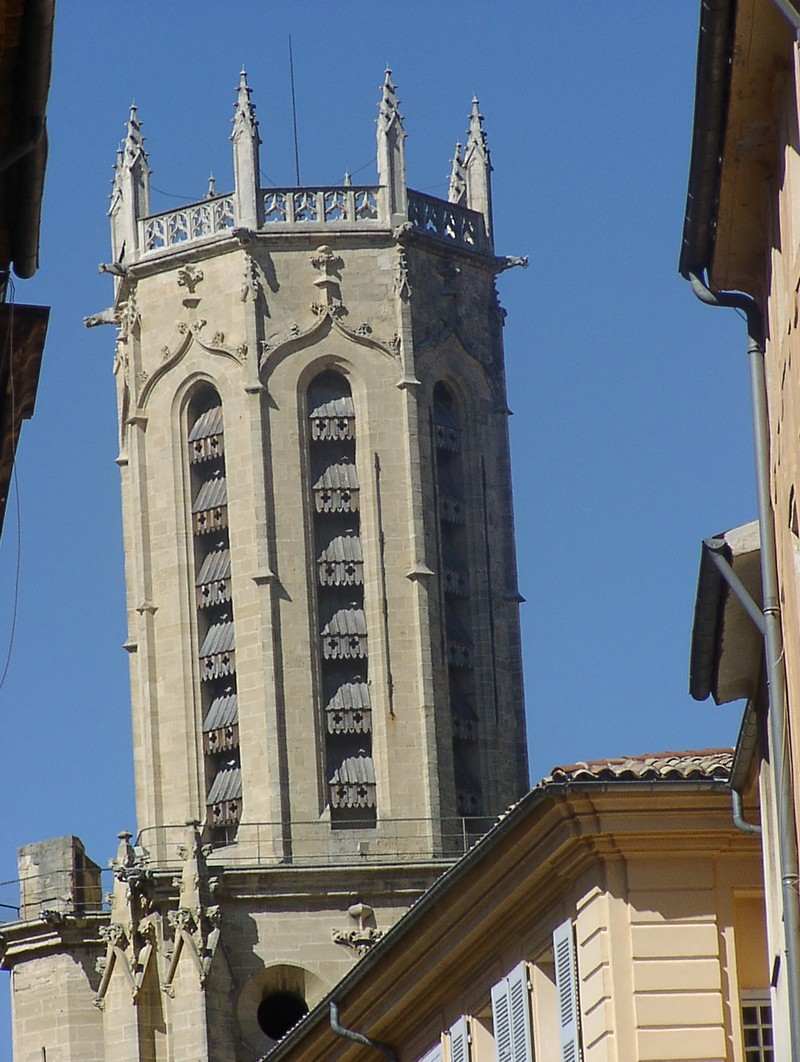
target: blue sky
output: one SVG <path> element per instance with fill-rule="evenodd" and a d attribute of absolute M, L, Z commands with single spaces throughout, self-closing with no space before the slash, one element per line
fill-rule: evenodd
<path fill-rule="evenodd" d="M 512 445 L 532 779 L 575 759 L 733 743 L 741 711 L 691 702 L 687 692 L 688 649 L 700 539 L 755 517 L 744 326 L 734 313 L 702 307 L 676 272 L 688 167 L 699 0 L 666 4 L 526 2 L 408 2 L 383 8 L 358 0 L 343 4 L 140 0 L 135 6 L 87 0 L 59 4 L 49 115 L 50 142 L 39 275 L 16 285 L 16 301 L 51 304 L 52 313 L 35 416 L 25 427 L 18 456 L 20 537 L 15 503 L 10 503 L 0 546 L 0 673 L 11 637 L 17 555 L 21 578 L 13 650 L 0 701 L 4 722 L 2 880 L 15 878 L 17 845 L 73 832 L 104 865 L 120 828 L 134 828 L 127 662 L 113 377 L 113 329 L 84 330 L 81 318 L 110 304 L 112 284 L 96 270 L 110 256 L 106 212 L 111 167 L 130 104 L 135 98 L 150 150 L 154 211 L 203 197 L 212 170 L 220 192 L 232 187 L 230 123 L 239 69 L 246 64 L 261 127 L 263 172 L 270 183 L 294 184 L 287 38 L 293 35 L 302 184 L 338 184 L 346 168 L 365 183 L 375 179 L 375 114 L 385 64 L 391 65 L 406 121 L 409 184 L 444 197 L 453 145 L 464 138 L 471 97 L 478 94 L 493 155 L 496 252 L 530 256 L 530 269 L 505 272 L 497 282 L 508 316 L 505 334 Z"/>

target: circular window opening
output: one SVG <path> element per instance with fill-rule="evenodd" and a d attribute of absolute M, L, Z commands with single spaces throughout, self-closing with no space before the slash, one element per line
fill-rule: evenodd
<path fill-rule="evenodd" d="M 304 999 L 296 993 L 284 991 L 279 991 L 267 995 L 258 1006 L 257 1019 L 259 1027 L 267 1036 L 276 1041 L 281 1038 L 308 1013 L 309 1009 Z"/>

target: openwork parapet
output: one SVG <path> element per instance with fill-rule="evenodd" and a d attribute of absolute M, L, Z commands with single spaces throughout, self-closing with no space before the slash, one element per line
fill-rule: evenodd
<path fill-rule="evenodd" d="M 262 231 L 282 231 L 313 226 L 339 228 L 388 229 L 391 225 L 385 189 L 379 186 L 346 185 L 339 187 L 305 188 L 274 188 L 261 190 Z M 140 223 L 140 247 L 145 255 L 215 236 L 236 228 L 234 195 L 222 195 L 144 218 Z M 409 190 L 408 195 L 408 221 L 415 230 L 479 251 L 490 251 L 483 215 L 461 205 Z"/>

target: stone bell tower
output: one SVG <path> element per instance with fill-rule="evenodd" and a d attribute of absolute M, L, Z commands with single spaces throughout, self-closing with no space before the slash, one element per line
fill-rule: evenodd
<path fill-rule="evenodd" d="M 489 153 L 476 99 L 465 146 L 456 148 L 447 202 L 406 188 L 404 124 L 387 70 L 377 121 L 378 184 L 261 189 L 260 136 L 246 76 L 242 72 L 233 124 L 234 190 L 165 213 L 150 214 L 148 160 L 135 107 L 117 158 L 111 201 L 113 308 L 87 323 L 113 320 L 119 328 L 115 359 L 126 566 L 138 836 L 121 835 L 110 916 L 95 905 L 84 913 L 79 945 L 100 960 L 76 1009 L 113 1060 L 253 1060 L 325 993 L 453 859 L 528 787 L 502 340 L 495 276 L 520 260 L 494 256 Z M 21 942 L 4 959 L 25 980 Z M 99 1058 L 75 1046 L 63 1059 Z"/>

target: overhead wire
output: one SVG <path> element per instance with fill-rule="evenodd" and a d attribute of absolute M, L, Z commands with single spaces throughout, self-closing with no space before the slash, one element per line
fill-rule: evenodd
<path fill-rule="evenodd" d="M 7 280 L 7 289 L 10 294 L 9 303 L 10 307 L 9 326 L 6 340 L 9 366 L 12 458 L 11 469 L 11 478 L 14 486 L 16 517 L 16 552 L 13 605 L 8 646 L 0 683 L 0 691 L 3 687 L 9 671 L 15 639 L 18 610 L 21 563 L 21 522 L 19 489 L 16 456 L 16 397 L 14 375 L 14 322 L 15 288 L 10 273 Z"/>

